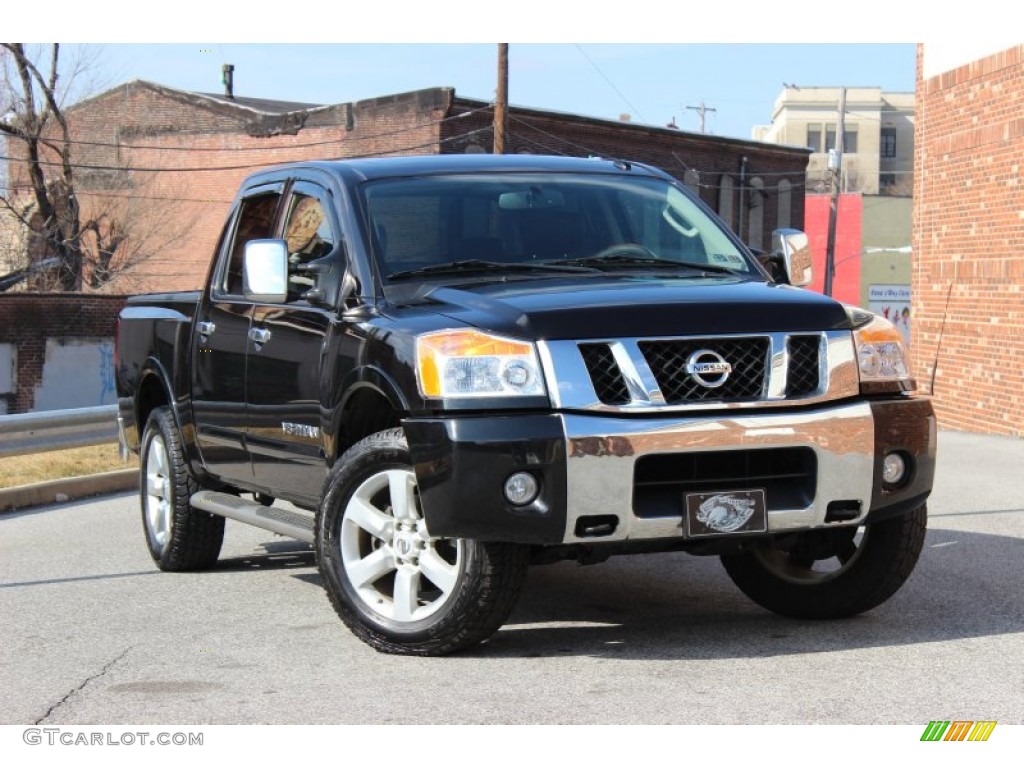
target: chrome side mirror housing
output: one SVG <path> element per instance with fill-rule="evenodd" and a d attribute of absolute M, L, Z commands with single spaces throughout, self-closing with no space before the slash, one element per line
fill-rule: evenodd
<path fill-rule="evenodd" d="M 792 229 L 777 229 L 772 232 L 772 257 L 780 263 L 788 283 L 793 286 L 804 287 L 810 284 L 813 278 L 813 265 L 808 236 L 803 231 Z"/>
<path fill-rule="evenodd" d="M 246 299 L 260 303 L 284 303 L 288 298 L 288 258 L 287 245 L 284 240 L 266 239 L 248 241 L 244 246 L 243 261 L 243 293 Z"/>

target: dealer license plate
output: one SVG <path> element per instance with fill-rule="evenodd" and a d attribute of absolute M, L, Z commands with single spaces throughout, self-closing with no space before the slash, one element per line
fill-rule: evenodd
<path fill-rule="evenodd" d="M 765 493 L 764 489 L 755 489 L 686 494 L 684 501 L 685 505 L 685 535 L 692 538 L 733 534 L 759 533 L 767 531 L 767 522 Z"/>

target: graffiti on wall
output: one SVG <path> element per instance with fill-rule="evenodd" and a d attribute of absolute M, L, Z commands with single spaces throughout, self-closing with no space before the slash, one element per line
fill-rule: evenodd
<path fill-rule="evenodd" d="M 95 406 L 116 403 L 113 363 L 113 341 L 108 338 L 51 338 L 46 341 L 45 356 L 41 382 L 35 391 L 33 410 L 37 411 Z"/>

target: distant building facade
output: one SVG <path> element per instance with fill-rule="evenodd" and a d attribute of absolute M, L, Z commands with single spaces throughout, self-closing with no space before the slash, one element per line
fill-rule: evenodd
<path fill-rule="evenodd" d="M 319 105 L 190 92 L 137 80 L 116 87 L 65 110 L 75 143 L 74 157 L 82 209 L 130 200 L 135 218 L 152 225 L 141 229 L 152 237 L 153 254 L 132 265 L 100 289 L 117 292 L 189 289 L 201 286 L 234 193 L 244 177 L 261 166 L 300 160 L 414 154 L 489 152 L 492 144 L 493 105 L 457 95 L 452 88 L 435 88 L 350 103 Z M 519 153 L 618 157 L 659 166 L 687 184 L 751 246 L 768 250 L 773 228 L 803 226 L 807 149 L 712 136 L 577 115 L 511 107 L 505 151 Z M 10 186 L 25 190 L 24 165 L 12 161 Z"/>
<path fill-rule="evenodd" d="M 1024 45 L 1003 46 L 959 41 L 947 45 L 919 44 L 917 60 L 917 174 L 915 178 L 913 236 L 913 342 L 916 377 L 924 390 L 932 392 L 942 427 L 1024 437 L 1024 120 Z"/>
<path fill-rule="evenodd" d="M 890 304 L 880 305 L 877 296 L 896 293 L 908 301 L 900 307 L 901 330 L 908 331 L 909 313 L 905 319 L 902 309 L 909 305 L 911 208 L 910 197 L 913 191 L 915 103 L 914 93 L 887 92 L 875 87 L 847 87 L 840 183 L 842 199 L 840 211 L 856 212 L 857 232 L 850 229 L 849 222 L 839 221 L 839 230 L 846 234 L 836 242 L 836 293 L 868 309 L 891 310 Z M 841 89 L 837 87 L 785 87 L 774 103 L 771 125 L 755 127 L 753 134 L 757 140 L 807 147 L 811 151 L 807 172 L 808 209 L 818 212 L 829 205 L 832 181 L 828 152 L 837 148 Z M 817 261 L 824 264 L 827 218 L 817 214 L 809 217 L 807 226 Z M 855 205 L 851 196 L 861 197 Z"/>
<path fill-rule="evenodd" d="M 846 89 L 845 118 L 840 192 L 873 195 L 911 196 L 913 188 L 915 93 L 886 92 L 874 87 L 852 87 Z M 771 125 L 755 127 L 753 135 L 756 140 L 780 144 L 806 147 L 811 150 L 807 172 L 808 193 L 825 193 L 830 191 L 831 179 L 828 163 L 829 151 L 837 147 L 838 117 L 841 89 L 834 87 L 791 87 L 785 87 L 774 103 Z"/>

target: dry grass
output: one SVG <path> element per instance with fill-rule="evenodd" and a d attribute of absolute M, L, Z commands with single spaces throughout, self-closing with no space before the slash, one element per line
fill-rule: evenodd
<path fill-rule="evenodd" d="M 132 453 L 127 464 L 120 458 L 117 443 L 110 444 L 12 457 L 0 458 L 0 488 L 5 488 L 41 482 L 56 479 L 81 476 L 104 472 L 134 468 L 138 468 L 138 458 Z"/>

